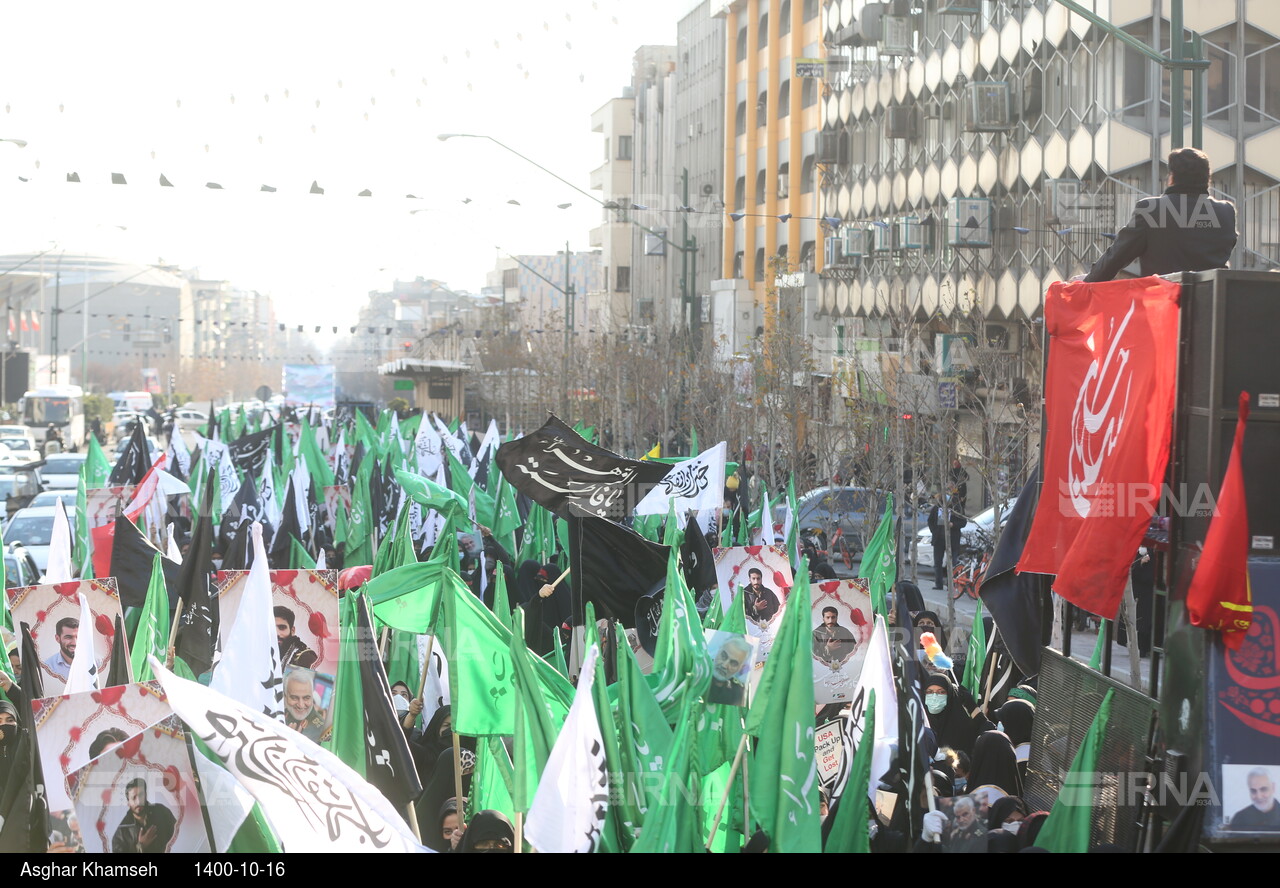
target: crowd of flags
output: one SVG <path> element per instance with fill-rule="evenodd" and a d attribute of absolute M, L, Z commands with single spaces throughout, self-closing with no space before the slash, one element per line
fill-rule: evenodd
<path fill-rule="evenodd" d="M 130 639 L 103 676 L 76 662 L 68 692 L 158 679 L 172 709 L 195 737 L 192 766 L 219 795 L 208 820 L 212 850 L 422 850 L 411 806 L 424 789 L 390 694 L 390 678 L 408 683 L 418 696 L 451 705 L 454 733 L 474 740 L 476 766 L 464 817 L 496 810 L 517 824 L 517 844 L 541 851 L 736 851 L 756 837 L 778 852 L 868 851 L 878 787 L 897 786 L 905 806 L 915 814 L 929 781 L 928 718 L 914 675 L 914 635 L 889 632 L 904 606 L 897 594 L 894 506 L 890 497 L 860 564 L 872 595 L 875 628 L 842 731 L 849 763 L 828 793 L 829 820 L 819 813 L 809 571 L 800 546 L 794 481 L 778 497 L 787 503 L 778 535 L 767 490 L 752 515 L 723 511 L 725 475 L 735 470 L 725 442 L 686 458 L 626 458 L 596 444 L 594 429 L 551 418 L 539 429 L 503 438 L 494 422 L 480 435 L 434 414 L 329 420 L 304 410 L 282 420 L 214 411 L 190 452 L 176 433 L 164 454 L 152 455 L 140 426 L 113 467 L 92 440 L 75 497 L 75 522 L 60 514 L 45 583 L 114 575 L 125 612 L 115 634 Z M 341 564 L 337 668 L 330 735 L 318 744 L 284 725 L 284 677 L 271 611 L 272 572 L 325 569 Z M 797 578 L 748 708 L 708 702 L 711 667 L 704 630 L 745 633 L 744 607 L 714 594 L 700 616 L 698 596 L 717 586 L 709 535 L 721 545 L 780 545 Z M 961 683 L 977 698 L 1017 676 L 1037 673 L 1040 621 L 1035 575 L 1013 569 L 1036 546 L 1044 516 L 1033 481 L 1020 497 L 982 594 L 1003 644 L 988 636 L 979 611 Z M 484 562 L 464 579 L 458 534 L 487 533 L 515 561 L 551 565 L 571 590 L 564 621 L 578 630 L 567 654 L 556 619 L 549 641 L 535 630 L 550 602 L 514 600 L 507 570 Z M 39 755 L 23 742 L 30 773 L 0 796 L 4 850 L 29 850 L 41 844 Z M 622 630 L 657 590 L 663 598 L 652 668 L 644 672 Z M 1088 843 L 1088 805 L 1051 815 L 1040 844 L 1064 851 Z M 223 570 L 248 570 L 233 622 L 224 627 L 212 578 L 215 557 Z M 18 636 L 25 678 L 18 709 L 41 696 L 30 631 L 13 625 L 6 605 L 4 624 Z M 1238 526 L 1212 531 L 1206 556 L 1231 566 Z M 1109 706 L 1104 704 L 1076 760 L 1083 771 L 1104 740 Z M 1204 625 L 1238 634 L 1240 608 L 1204 606 Z M 93 528 L 89 505 L 104 488 L 116 491 L 119 514 Z M 1238 458 L 1245 408 L 1223 502 L 1241 498 Z M 173 506 L 189 502 L 190 529 L 177 530 Z"/>

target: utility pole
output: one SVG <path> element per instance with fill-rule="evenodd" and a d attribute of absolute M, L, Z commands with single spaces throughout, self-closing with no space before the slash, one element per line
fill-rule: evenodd
<path fill-rule="evenodd" d="M 575 307 L 575 289 L 571 280 L 570 265 L 570 245 L 566 240 L 565 249 L 565 265 L 564 269 L 565 283 L 563 292 L 565 296 L 565 333 L 564 350 L 562 358 L 562 372 L 564 391 L 563 409 L 565 418 L 569 417 L 571 399 L 570 398 L 569 356 L 572 333 L 575 321 L 574 317 Z"/>
<path fill-rule="evenodd" d="M 60 315 L 60 268 L 63 254 L 59 255 L 55 278 L 55 303 L 52 313 L 51 345 L 50 349 L 51 357 L 50 380 L 51 384 L 58 384 L 58 358 Z"/>

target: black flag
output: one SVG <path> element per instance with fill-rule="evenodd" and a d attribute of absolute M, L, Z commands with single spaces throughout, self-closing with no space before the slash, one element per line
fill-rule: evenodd
<path fill-rule="evenodd" d="M 116 578 L 121 603 L 123 607 L 143 607 L 151 576 L 154 556 L 161 553 L 144 537 L 139 529 L 124 515 L 116 517 L 110 564 L 110 575 Z M 162 567 L 172 609 L 176 604 L 180 565 L 162 556 Z"/>
<path fill-rule="evenodd" d="M 628 459 L 588 442 L 553 415 L 543 427 L 527 436 L 499 446 L 496 458 L 503 475 L 519 491 L 561 517 L 568 517 L 571 502 L 595 517 L 621 520 L 671 468 L 667 465 Z"/>
<path fill-rule="evenodd" d="M 224 549 L 229 545 L 242 525 L 249 524 L 265 520 L 256 482 L 254 477 L 246 474 L 235 497 L 230 506 L 226 508 L 220 522 L 220 543 Z M 270 540 L 270 528 L 264 524 L 264 540 Z"/>
<path fill-rule="evenodd" d="M 296 487 L 290 479 L 286 484 L 286 491 L 279 527 L 274 534 L 271 547 L 268 552 L 268 559 L 273 569 L 286 569 L 290 566 L 291 552 L 291 539 L 297 539 L 302 544 L 303 536 L 297 514 L 297 502 Z"/>
<path fill-rule="evenodd" d="M 212 570 L 213 530 L 211 513 L 215 476 L 209 475 L 206 479 L 204 495 L 189 549 L 181 566 L 178 588 L 183 604 L 175 645 L 177 657 L 181 658 L 197 676 L 212 669 L 215 646 L 219 630 L 219 613 L 218 600 L 212 593 Z"/>
<path fill-rule="evenodd" d="M 130 683 L 129 672 L 129 655 L 123 640 L 125 636 L 124 624 L 121 616 L 115 616 L 115 627 L 106 681 L 103 687 L 113 687 Z"/>
<path fill-rule="evenodd" d="M 10 843 L 20 845 L 25 838 L 28 847 L 21 849 L 28 852 L 43 853 L 48 849 L 48 838 L 51 832 L 45 789 L 45 783 L 37 736 L 34 728 L 31 702 L 46 696 L 39 670 L 39 660 L 28 623 L 21 623 L 20 653 L 23 677 L 18 700 L 13 701 L 19 710 L 21 724 L 27 726 L 28 758 L 15 760 L 14 767 L 26 767 L 27 773 L 24 779 L 30 781 L 29 805 L 25 809 L 27 829 L 23 829 L 22 819 L 23 809 L 19 807 L 19 822 L 11 828 L 8 819 L 0 836 L 6 846 L 2 849 L 8 852 Z"/>
<path fill-rule="evenodd" d="M 621 622 L 628 627 L 634 626 L 637 603 L 652 591 L 656 584 L 665 580 L 670 548 L 646 539 L 624 526 L 590 514 L 584 514 L 573 504 L 569 509 L 578 513 L 568 519 L 572 589 L 574 594 L 573 619 L 575 625 L 582 622 L 585 605 L 589 600 L 596 606 L 597 616 Z"/>
<path fill-rule="evenodd" d="M 144 428 L 144 423 L 140 420 L 134 423 L 133 431 L 126 447 L 119 457 L 108 479 L 108 486 L 135 485 L 141 482 L 152 465 L 150 450 Z"/>
<path fill-rule="evenodd" d="M 686 582 L 695 593 L 715 588 L 718 582 L 712 549 L 695 516 L 691 515 L 686 526 L 681 551 Z"/>
<path fill-rule="evenodd" d="M 416 799 L 423 789 L 407 740 L 393 706 L 389 683 L 378 653 L 377 638 L 373 630 L 367 598 L 361 594 L 356 601 L 356 635 L 363 699 L 366 747 L 365 778 L 399 808 Z"/>
<path fill-rule="evenodd" d="M 268 456 L 274 427 L 252 434 L 243 435 L 227 445 L 234 465 L 247 476 L 258 477 Z"/>
<path fill-rule="evenodd" d="M 1044 593 L 1051 585 L 1053 577 L 1040 574 L 1016 573 L 1015 568 L 1021 556 L 1036 508 L 1039 494 L 1039 471 L 1033 471 L 1012 510 L 988 567 L 979 592 L 982 602 L 995 621 L 1008 652 L 1024 675 L 1033 676 L 1039 673 L 1042 644 L 1043 609 Z"/>

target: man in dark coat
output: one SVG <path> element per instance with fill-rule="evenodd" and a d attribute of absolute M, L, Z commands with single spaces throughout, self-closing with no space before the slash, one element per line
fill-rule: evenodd
<path fill-rule="evenodd" d="M 112 853 L 165 853 L 176 828 L 176 821 L 173 814 L 164 805 L 148 803 L 145 778 L 138 777 L 126 783 L 126 799 L 129 809 L 113 834 L 112 843 Z"/>

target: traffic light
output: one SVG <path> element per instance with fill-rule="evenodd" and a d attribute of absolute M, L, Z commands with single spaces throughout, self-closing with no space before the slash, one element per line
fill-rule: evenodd
<path fill-rule="evenodd" d="M 168 388 L 171 395 L 176 389 L 176 376 L 174 373 L 170 373 L 168 377 Z"/>

